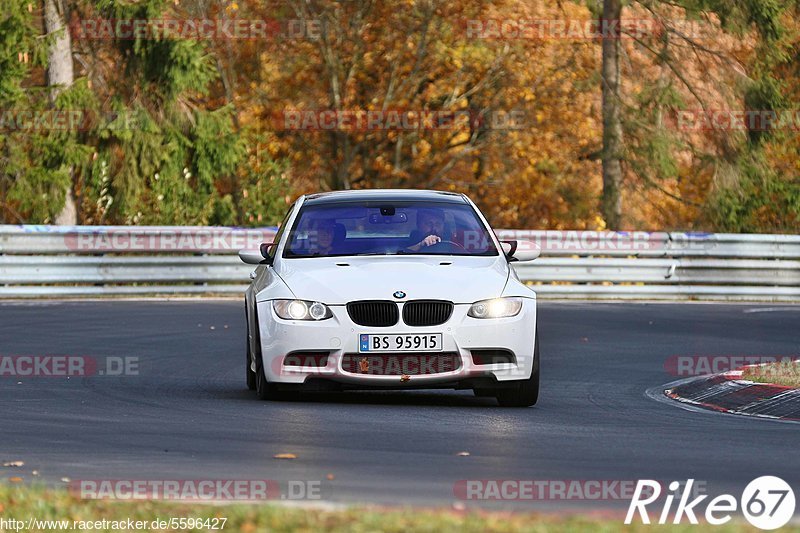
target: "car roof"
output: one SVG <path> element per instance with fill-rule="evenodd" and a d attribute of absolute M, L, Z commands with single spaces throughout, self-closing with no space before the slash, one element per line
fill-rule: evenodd
<path fill-rule="evenodd" d="M 432 202 L 467 203 L 463 194 L 443 191 L 404 189 L 365 189 L 361 190 L 345 190 L 311 194 L 306 196 L 304 204 L 311 205 L 320 205 L 329 203 L 354 202 L 390 201 L 401 202 Z"/>

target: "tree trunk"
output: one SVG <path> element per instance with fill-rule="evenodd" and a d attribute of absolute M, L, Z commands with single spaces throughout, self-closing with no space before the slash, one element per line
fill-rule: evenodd
<path fill-rule="evenodd" d="M 608 228 L 612 230 L 620 230 L 622 225 L 622 207 L 621 194 L 622 172 L 622 150 L 623 136 L 621 119 L 620 84 L 620 66 L 619 62 L 620 48 L 619 29 L 622 9 L 621 0 L 603 0 L 602 28 L 618 28 L 613 31 L 604 30 L 602 42 L 602 104 L 603 138 L 602 169 L 603 175 L 602 214 Z"/>
<path fill-rule="evenodd" d="M 44 0 L 44 14 L 45 28 L 48 35 L 54 37 L 48 48 L 47 82 L 51 89 L 50 96 L 53 102 L 59 93 L 73 84 L 74 76 L 71 38 L 69 30 L 66 26 L 67 14 L 66 0 Z M 54 222 L 59 225 L 77 225 L 77 213 L 72 182 L 66 189 L 65 204 Z M 72 171 L 69 172 L 72 178 Z"/>

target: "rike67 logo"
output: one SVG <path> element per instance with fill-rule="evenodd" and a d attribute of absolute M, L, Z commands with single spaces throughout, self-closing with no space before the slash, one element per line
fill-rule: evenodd
<path fill-rule="evenodd" d="M 790 485 L 780 478 L 772 476 L 762 476 L 750 482 L 744 490 L 739 501 L 733 495 L 725 494 L 716 497 L 707 502 L 704 514 L 705 522 L 711 525 L 725 525 L 739 509 L 750 524 L 762 530 L 774 530 L 786 525 L 793 517 L 796 503 L 794 493 Z M 700 512 L 700 505 L 709 495 L 700 495 L 691 500 L 694 480 L 688 479 L 682 491 L 682 484 L 676 481 L 670 483 L 657 523 L 666 524 L 672 514 L 672 524 L 681 524 L 685 516 L 690 524 L 699 524 L 697 517 Z M 652 505 L 662 496 L 661 484 L 653 480 L 639 480 L 626 515 L 625 524 L 631 524 L 637 511 L 643 524 L 651 524 L 648 506 L 656 507 L 661 504 Z M 677 506 L 673 513 L 672 506 L 677 498 Z"/>

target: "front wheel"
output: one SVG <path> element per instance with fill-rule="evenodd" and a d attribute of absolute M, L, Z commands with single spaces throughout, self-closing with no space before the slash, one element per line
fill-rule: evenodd
<path fill-rule="evenodd" d="M 268 382 L 265 376 L 263 366 L 260 362 L 260 357 L 257 365 L 256 376 L 256 390 L 259 400 L 278 400 L 282 399 L 275 385 Z"/>
<path fill-rule="evenodd" d="M 246 329 L 247 333 L 246 340 L 247 347 L 246 348 L 246 383 L 249 390 L 256 390 L 256 373 L 252 369 L 252 354 L 250 346 L 250 327 L 247 313 L 246 309 Z"/>
<path fill-rule="evenodd" d="M 247 359 L 246 364 L 246 382 L 248 390 L 256 390 L 256 374 L 251 368 L 252 360 L 250 352 L 249 345 L 246 354 Z"/>
<path fill-rule="evenodd" d="M 264 400 L 281 400 L 286 399 L 286 394 L 278 390 L 277 385 L 269 382 L 266 378 L 261 351 L 260 331 L 259 327 L 258 316 L 256 313 L 255 318 L 254 341 L 255 351 L 254 357 L 256 365 L 256 369 L 254 373 L 254 383 L 256 392 L 259 399 Z"/>
<path fill-rule="evenodd" d="M 516 386 L 512 388 L 498 390 L 495 395 L 500 406 L 505 407 L 529 407 L 534 405 L 538 402 L 539 391 L 540 373 L 538 329 L 535 335 L 534 359 L 532 373 L 529 379 L 518 382 Z"/>
<path fill-rule="evenodd" d="M 259 354 L 256 359 L 255 388 L 257 395 L 260 400 L 281 400 L 285 399 L 285 394 L 280 392 L 275 384 L 267 381 L 264 370 L 262 360 Z"/>

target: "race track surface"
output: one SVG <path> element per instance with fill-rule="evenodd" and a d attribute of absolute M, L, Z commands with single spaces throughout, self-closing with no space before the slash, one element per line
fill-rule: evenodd
<path fill-rule="evenodd" d="M 367 392 L 319 395 L 308 400 L 284 403 L 260 402 L 244 385 L 243 369 L 245 332 L 243 306 L 239 301 L 172 301 L 0 302 L 0 355 L 67 355 L 139 357 L 139 376 L 70 378 L 0 378 L 1 461 L 24 460 L 24 468 L 0 468 L 3 479 L 16 474 L 30 481 L 34 468 L 42 480 L 58 485 L 61 479 L 235 479 L 322 480 L 322 497 L 333 502 L 444 505 L 455 502 L 453 487 L 458 480 L 515 479 L 558 480 L 683 480 L 691 477 L 705 482 L 708 492 L 739 494 L 750 479 L 768 474 L 781 476 L 797 489 L 800 482 L 800 425 L 686 410 L 648 397 L 645 390 L 679 379 L 665 371 L 665 361 L 673 355 L 797 355 L 800 344 L 800 306 L 674 304 L 540 303 L 542 386 L 539 405 L 528 409 L 502 409 L 490 398 L 476 398 L 469 392 Z M 559 506 L 564 502 L 524 502 L 524 507 Z M 273 459 L 279 452 L 296 454 L 294 461 Z M 508 505 L 488 502 L 464 502 L 469 506 Z"/>

